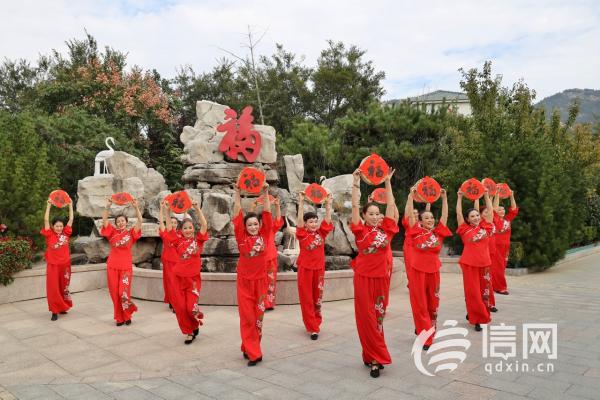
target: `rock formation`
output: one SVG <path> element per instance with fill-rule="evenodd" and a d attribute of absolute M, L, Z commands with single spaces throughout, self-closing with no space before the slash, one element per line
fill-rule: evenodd
<path fill-rule="evenodd" d="M 297 192 L 304 190 L 308 183 L 303 182 L 304 168 L 302 155 L 285 155 L 277 171 L 276 132 L 271 126 L 253 125 L 261 136 L 260 154 L 252 164 L 248 163 L 240 156 L 235 160 L 228 159 L 218 148 L 225 133 L 217 131 L 217 127 L 225 121 L 226 106 L 207 101 L 199 101 L 196 106 L 197 120 L 193 127 L 186 126 L 180 136 L 184 149 L 182 160 L 187 166 L 182 179 L 186 190 L 190 196 L 198 201 L 208 221 L 210 240 L 204 245 L 203 258 L 203 270 L 210 272 L 234 272 L 238 254 L 232 223 L 233 200 L 232 196 L 237 177 L 243 168 L 250 166 L 263 170 L 271 187 L 271 193 L 280 199 L 283 216 L 292 224 L 296 225 L 297 205 Z M 109 250 L 108 243 L 100 237 L 101 217 L 108 196 L 116 192 L 125 191 L 138 198 L 144 218 L 142 226 L 142 237 L 133 248 L 133 261 L 139 267 L 161 269 L 160 257 L 162 246 L 158 237 L 159 202 L 170 193 L 161 174 L 151 168 L 147 168 L 141 160 L 124 152 L 116 151 L 113 156 L 106 160 L 111 175 L 90 176 L 79 181 L 77 210 L 81 215 L 96 218 L 94 231 L 89 238 L 80 238 L 75 242 L 77 250 L 84 251 L 90 262 L 102 262 L 106 260 Z M 348 223 L 351 210 L 352 175 L 343 175 L 324 180 L 322 184 L 333 195 L 334 221 L 335 230 L 326 240 L 327 269 L 348 268 L 348 262 L 355 249 Z M 280 269 L 293 268 L 293 258 L 280 254 Z M 135 217 L 132 207 L 114 207 L 111 211 L 112 215 L 123 212 L 130 217 Z M 281 231 L 276 237 L 280 249 L 289 241 Z M 288 189 L 278 187 L 280 174 L 286 177 Z M 248 208 L 254 199 L 243 199 L 244 208 Z M 321 206 L 317 211 L 321 217 L 325 214 Z M 130 218 L 130 225 L 136 221 Z M 307 205 L 307 210 L 314 208 Z"/>

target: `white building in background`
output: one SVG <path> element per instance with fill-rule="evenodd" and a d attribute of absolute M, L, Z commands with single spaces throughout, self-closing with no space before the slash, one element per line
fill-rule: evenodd
<path fill-rule="evenodd" d="M 392 100 L 387 103 L 393 106 L 400 103 L 407 102 L 412 105 L 423 108 L 428 112 L 432 112 L 439 109 L 443 106 L 456 113 L 465 116 L 470 116 L 472 113 L 471 106 L 468 98 L 465 93 L 439 90 L 425 94 L 400 100 Z"/>

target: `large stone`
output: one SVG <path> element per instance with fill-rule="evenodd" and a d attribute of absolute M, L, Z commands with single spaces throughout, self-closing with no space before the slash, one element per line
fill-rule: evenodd
<path fill-rule="evenodd" d="M 358 252 L 358 249 L 356 245 L 355 238 L 355 237 L 350 228 L 350 216 L 344 216 L 339 218 L 343 231 L 347 238 L 354 252 Z"/>
<path fill-rule="evenodd" d="M 353 177 L 350 173 L 346 175 L 341 175 L 326 179 L 322 182 L 322 186 L 333 196 L 333 209 L 340 214 L 350 214 L 352 209 L 352 196 L 351 194 L 353 182 Z"/>
<path fill-rule="evenodd" d="M 167 190 L 162 191 L 153 197 L 148 203 L 146 209 L 146 214 L 157 220 L 159 219 L 160 209 L 160 204 L 164 199 L 167 195 L 171 194 L 171 191 Z"/>
<path fill-rule="evenodd" d="M 228 106 L 206 100 L 196 101 L 196 112 L 197 120 L 194 126 L 196 129 L 211 128 L 215 129 L 219 125 L 225 121 L 225 110 L 229 108 Z"/>
<path fill-rule="evenodd" d="M 194 127 L 185 126 L 180 136 L 180 139 L 184 145 L 184 152 L 181 159 L 187 164 L 192 164 L 219 162 L 224 159 L 224 154 L 218 151 L 218 147 L 226 132 L 218 132 L 217 127 L 225 121 L 225 110 L 230 107 L 204 100 L 196 102 L 196 113 L 197 119 Z M 275 163 L 277 159 L 277 154 L 275 145 L 276 135 L 274 128 L 270 126 L 260 125 L 254 125 L 254 129 L 261 135 L 261 147 L 260 152 L 255 162 L 270 164 Z M 240 154 L 237 161 L 246 161 Z"/>
<path fill-rule="evenodd" d="M 233 200 L 231 195 L 220 193 L 212 193 L 211 192 L 203 194 L 202 210 L 207 220 L 210 234 L 213 235 L 233 235 L 233 227 L 231 223 L 231 219 Z"/>
<path fill-rule="evenodd" d="M 147 262 L 151 262 L 154 256 L 156 249 L 157 243 L 157 239 L 151 238 L 140 238 L 132 247 L 132 263 L 137 264 Z"/>
<path fill-rule="evenodd" d="M 107 159 L 107 164 L 112 175 L 118 180 L 124 180 L 135 177 L 141 180 L 143 189 L 142 196 L 147 201 L 161 192 L 168 189 L 163 176 L 159 172 L 152 168 L 148 168 L 139 158 L 124 152 L 116 151 L 113 156 Z"/>
<path fill-rule="evenodd" d="M 78 199 L 76 208 L 78 213 L 84 216 L 97 218 L 101 217 L 105 208 L 107 199 L 113 194 L 124 191 L 129 193 L 138 200 L 140 211 L 144 212 L 145 199 L 143 198 L 144 192 L 144 187 L 140 178 L 134 177 L 123 179 L 117 179 L 112 175 L 100 175 L 87 177 L 78 182 Z M 129 217 L 136 216 L 134 208 L 129 205 L 119 206 L 113 203 L 110 212 L 114 215 L 123 213 Z"/>
<path fill-rule="evenodd" d="M 184 173 L 182 180 L 187 184 L 192 184 L 192 186 L 196 186 L 198 182 L 202 182 L 217 185 L 221 184 L 232 185 L 236 182 L 241 171 L 246 167 L 250 166 L 264 171 L 267 182 L 271 183 L 279 181 L 279 177 L 276 170 L 267 165 L 259 164 L 248 164 L 220 162 L 222 163 L 208 163 L 196 164 L 187 168 Z"/>
<path fill-rule="evenodd" d="M 220 238 L 215 237 L 211 237 L 204 245 L 202 254 L 207 256 L 211 255 L 216 256 L 235 256 L 239 255 L 239 249 L 238 251 L 237 243 L 234 237 Z"/>
<path fill-rule="evenodd" d="M 237 268 L 237 258 L 227 257 L 202 257 L 202 272 L 216 272 L 235 273 Z"/>
<path fill-rule="evenodd" d="M 113 193 L 113 183 L 114 179 L 112 175 L 101 175 L 97 176 L 90 176 L 78 181 L 78 188 L 77 192 L 78 196 L 76 207 L 78 213 L 83 216 L 90 217 L 101 217 L 102 214 L 106 205 L 107 200 Z"/>
<path fill-rule="evenodd" d="M 303 159 L 301 154 L 294 155 L 284 155 L 283 158 L 285 166 L 288 188 L 290 192 L 295 194 L 302 191 L 306 188 L 307 184 L 303 183 L 304 171 Z"/>
<path fill-rule="evenodd" d="M 90 263 L 98 263 L 105 262 L 108 257 L 110 250 L 110 246 L 107 240 L 103 238 L 97 238 L 87 242 L 83 246 L 84 251 Z"/>
<path fill-rule="evenodd" d="M 351 259 L 349 256 L 345 256 L 341 255 L 342 256 L 326 256 L 325 266 L 326 270 L 335 270 L 350 269 L 350 264 Z"/>
<path fill-rule="evenodd" d="M 333 232 L 330 232 L 326 239 L 325 246 L 326 244 L 326 254 L 331 255 L 349 255 L 353 254 L 353 250 L 344 231 L 343 231 L 341 222 L 337 220 L 333 220 L 332 223 L 334 227 Z"/>

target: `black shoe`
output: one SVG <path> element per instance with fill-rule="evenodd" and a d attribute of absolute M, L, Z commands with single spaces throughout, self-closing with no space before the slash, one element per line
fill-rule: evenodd
<path fill-rule="evenodd" d="M 124 325 L 124 322 L 118 322 L 117 321 L 116 326 L 120 326 Z"/>
<path fill-rule="evenodd" d="M 494 312 L 494 313 L 498 311 L 498 310 L 495 306 L 491 306 L 493 307 L 490 307 L 490 312 Z"/>
<path fill-rule="evenodd" d="M 61 311 L 60 314 L 63 315 L 67 314 L 69 312 L 65 311 Z"/>
<path fill-rule="evenodd" d="M 183 342 L 187 345 L 191 344 L 194 341 L 195 337 L 194 335 L 187 335 L 186 340 Z"/>
<path fill-rule="evenodd" d="M 431 345 L 423 345 L 423 350 L 425 351 L 429 350 L 430 346 Z"/>
<path fill-rule="evenodd" d="M 51 318 L 52 321 L 56 321 L 58 319 L 58 315 L 56 313 L 52 313 Z"/>
<path fill-rule="evenodd" d="M 503 295 L 509 295 L 509 292 L 507 291 L 494 291 L 495 293 Z"/>
<path fill-rule="evenodd" d="M 197 327 L 193 332 L 193 336 L 196 337 L 197 337 L 199 333 L 199 329 Z"/>
<path fill-rule="evenodd" d="M 466 319 L 468 322 L 469 318 L 468 313 L 466 316 Z"/>
<path fill-rule="evenodd" d="M 415 328 L 414 333 L 414 334 L 418 336 L 417 330 Z"/>
<path fill-rule="evenodd" d="M 129 320 L 125 321 L 125 325 L 131 325 L 132 322 L 130 318 Z"/>
<path fill-rule="evenodd" d="M 311 337 L 311 340 L 317 340 L 318 338 L 318 334 L 316 333 L 312 333 L 310 337 Z"/>
<path fill-rule="evenodd" d="M 248 355 L 246 354 L 248 353 L 243 352 L 243 358 L 245 359 L 249 359 Z"/>
<path fill-rule="evenodd" d="M 173 306 L 169 303 L 168 305 L 170 309 L 173 309 Z"/>
<path fill-rule="evenodd" d="M 249 360 L 247 364 L 249 366 L 253 366 L 258 365 L 256 364 L 262 361 L 262 357 L 257 358 L 259 359 L 253 360 Z"/>
<path fill-rule="evenodd" d="M 482 328 L 480 324 L 475 324 L 475 331 L 482 331 Z"/>
<path fill-rule="evenodd" d="M 270 308 L 266 308 L 265 311 L 273 311 L 274 309 L 274 307 L 268 307 Z"/>
<path fill-rule="evenodd" d="M 374 378 L 375 378 L 379 377 L 380 373 L 380 368 L 378 364 L 372 364 L 371 367 L 370 376 Z"/>

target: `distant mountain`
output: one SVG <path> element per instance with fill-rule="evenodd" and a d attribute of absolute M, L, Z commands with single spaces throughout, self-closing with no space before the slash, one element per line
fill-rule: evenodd
<path fill-rule="evenodd" d="M 568 89 L 564 91 L 545 98 L 536 105 L 541 106 L 545 108 L 549 118 L 555 108 L 559 109 L 561 116 L 561 121 L 566 121 L 568 117 L 568 110 L 574 100 L 579 99 L 580 109 L 576 122 L 583 123 L 591 122 L 592 124 L 600 123 L 600 90 L 588 89 Z"/>

